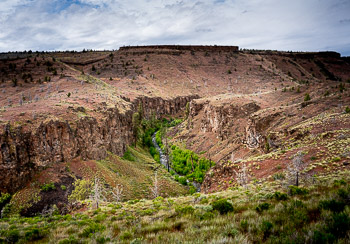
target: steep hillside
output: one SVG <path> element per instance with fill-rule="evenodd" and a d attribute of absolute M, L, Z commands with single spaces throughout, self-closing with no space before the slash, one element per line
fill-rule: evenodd
<path fill-rule="evenodd" d="M 347 170 L 349 166 L 349 93 L 350 65 L 349 60 L 334 52 L 298 53 L 270 51 L 240 50 L 236 47 L 204 46 L 145 46 L 141 47 L 124 47 L 117 51 L 108 51 L 12 53 L 0 55 L 1 92 L 0 97 L 0 192 L 13 194 L 13 212 L 31 215 L 55 204 L 63 211 L 78 180 L 83 179 L 93 185 L 94 178 L 102 178 L 108 191 L 119 184 L 125 188 L 125 199 L 150 198 L 151 177 L 158 168 L 143 140 L 152 119 L 173 118 L 183 118 L 182 123 L 162 133 L 163 149 L 167 151 L 172 162 L 172 147 L 187 153 L 181 161 L 187 169 L 185 176 L 206 173 L 201 192 L 214 192 L 250 182 L 271 181 L 274 177 L 289 178 L 292 171 L 288 169 L 297 155 L 301 154 L 300 184 L 312 176 L 337 170 Z M 174 177 L 163 171 L 165 189 L 162 196 L 183 194 L 189 189 L 174 182 Z M 55 192 L 44 193 L 40 186 L 53 183 L 60 196 L 55 201 L 43 203 Z M 135 163 L 121 159 L 131 144 L 137 147 L 133 152 L 138 155 Z M 203 162 L 215 162 L 215 166 L 207 171 Z M 247 171 L 244 182 L 240 177 L 242 169 Z M 68 191 L 59 190 L 59 185 L 64 185 Z"/>

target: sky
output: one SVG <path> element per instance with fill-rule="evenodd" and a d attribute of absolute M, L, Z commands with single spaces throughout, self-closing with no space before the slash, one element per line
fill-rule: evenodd
<path fill-rule="evenodd" d="M 338 51 L 344 56 L 350 56 L 350 0 L 199 0 L 49 0 L 0 0 L 0 52 L 31 50 L 35 51 L 76 50 L 88 49 L 101 50 L 110 50 L 117 49 L 121 46 L 138 45 L 182 44 L 197 45 L 237 45 L 241 48 L 256 49 L 264 49 L 292 51 Z"/>

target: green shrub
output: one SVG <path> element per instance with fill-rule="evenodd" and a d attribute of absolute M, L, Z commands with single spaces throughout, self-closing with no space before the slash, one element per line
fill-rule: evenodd
<path fill-rule="evenodd" d="M 289 193 L 291 196 L 298 195 L 304 195 L 308 194 L 309 191 L 308 190 L 304 188 L 291 185 L 290 187 L 289 185 Z"/>
<path fill-rule="evenodd" d="M 149 150 L 152 157 L 154 158 L 155 155 L 159 153 L 158 152 L 152 145 Z"/>
<path fill-rule="evenodd" d="M 302 201 L 298 200 L 293 200 L 289 202 L 288 201 L 288 205 L 286 205 L 286 213 L 289 219 L 289 226 L 295 228 L 301 228 L 309 221 L 309 217 L 307 209 L 305 205 Z"/>
<path fill-rule="evenodd" d="M 6 204 L 3 208 L 1 212 L 1 216 L 2 218 L 6 218 L 9 217 L 9 216 L 11 212 L 12 204 L 8 203 L 9 204 Z"/>
<path fill-rule="evenodd" d="M 332 234 L 323 232 L 316 230 L 315 232 L 314 230 L 312 241 L 313 244 L 324 244 L 333 243 L 335 242 L 335 238 Z"/>
<path fill-rule="evenodd" d="M 328 225 L 326 229 L 328 232 L 332 234 L 336 237 L 341 238 L 345 237 L 350 228 L 350 217 L 345 213 L 333 213 L 330 221 L 328 221 Z"/>
<path fill-rule="evenodd" d="M 78 179 L 72 184 L 74 185 L 74 189 L 71 194 L 72 195 L 68 196 L 68 200 L 71 202 L 77 201 L 84 200 L 90 195 L 91 189 L 91 183 L 87 180 L 82 180 Z"/>
<path fill-rule="evenodd" d="M 182 176 L 178 177 L 178 182 L 183 185 L 187 185 L 187 181 L 186 177 Z"/>
<path fill-rule="evenodd" d="M 83 237 L 92 237 L 90 236 L 101 231 L 105 230 L 106 227 L 101 224 L 98 224 L 93 222 L 91 223 L 90 223 L 88 227 L 84 229 L 82 233 L 78 236 Z"/>
<path fill-rule="evenodd" d="M 215 201 L 211 204 L 213 208 L 213 210 L 215 210 L 219 211 L 220 214 L 227 214 L 229 212 L 233 212 L 234 209 L 232 204 L 225 199 L 220 199 Z"/>
<path fill-rule="evenodd" d="M 99 223 L 103 221 L 107 218 L 107 214 L 103 213 L 105 214 L 98 214 L 98 215 L 94 217 L 94 221 L 97 223 Z"/>
<path fill-rule="evenodd" d="M 127 152 L 126 150 L 122 158 L 129 161 L 135 161 L 135 158 L 130 151 L 131 150 L 127 150 Z"/>
<path fill-rule="evenodd" d="M 304 96 L 304 102 L 311 100 L 311 98 L 309 94 L 310 93 L 306 93 Z"/>
<path fill-rule="evenodd" d="M 332 160 L 332 162 L 337 162 L 341 161 L 341 158 L 339 157 L 334 157 Z"/>
<path fill-rule="evenodd" d="M 240 225 L 240 229 L 241 227 L 242 232 L 247 232 L 248 230 L 249 225 L 247 220 L 243 219 L 245 220 L 241 220 Z"/>
<path fill-rule="evenodd" d="M 350 108 L 347 106 L 346 105 L 345 112 L 346 113 L 350 113 Z"/>
<path fill-rule="evenodd" d="M 194 212 L 194 208 L 191 206 L 185 206 L 183 207 L 179 206 L 175 208 L 175 212 L 181 214 L 185 215 L 190 214 L 192 214 Z"/>
<path fill-rule="evenodd" d="M 329 211 L 338 212 L 342 212 L 344 209 L 346 205 L 344 202 L 339 201 L 332 199 L 333 200 L 328 200 L 320 201 L 319 206 L 322 209 L 331 210 Z"/>
<path fill-rule="evenodd" d="M 261 225 L 261 231 L 262 231 L 264 236 L 263 237 L 264 240 L 268 239 L 267 238 L 271 233 L 272 227 L 273 229 L 273 224 L 271 222 L 267 221 L 263 221 Z"/>
<path fill-rule="evenodd" d="M 264 210 L 268 210 L 270 206 L 270 204 L 268 203 L 263 203 L 259 204 L 256 208 L 256 210 L 258 213 L 262 213 Z"/>
<path fill-rule="evenodd" d="M 132 234 L 132 233 L 128 231 L 125 231 L 118 237 L 122 240 L 127 240 L 131 239 L 133 235 Z"/>
<path fill-rule="evenodd" d="M 11 201 L 11 197 L 13 197 L 8 193 L 0 193 L 0 213 L 1 211 L 5 205 L 9 203 Z"/>
<path fill-rule="evenodd" d="M 228 227 L 229 228 L 225 228 L 225 231 L 224 229 L 223 234 L 224 236 L 233 237 L 233 238 L 239 234 L 239 231 L 237 229 Z"/>
<path fill-rule="evenodd" d="M 197 189 L 192 185 L 190 185 L 189 189 L 189 193 L 192 194 L 196 193 L 197 191 Z"/>
<path fill-rule="evenodd" d="M 54 190 L 56 189 L 54 183 L 52 182 L 50 183 L 48 183 L 41 186 L 41 190 L 45 192 L 52 191 L 50 190 Z"/>
<path fill-rule="evenodd" d="M 107 242 L 110 242 L 110 238 L 106 238 L 102 236 L 96 238 L 96 243 L 101 244 L 103 244 Z"/>
<path fill-rule="evenodd" d="M 20 238 L 20 234 L 18 230 L 16 229 L 11 229 L 13 230 L 9 230 L 6 234 L 6 241 L 9 243 L 14 243 L 18 242 L 18 241 Z"/>
<path fill-rule="evenodd" d="M 339 179 L 341 180 L 334 180 L 333 186 L 334 184 L 334 186 L 347 185 L 347 182 L 343 179 Z"/>
<path fill-rule="evenodd" d="M 347 190 L 346 190 L 342 188 L 338 190 L 337 194 L 340 198 L 344 200 L 348 200 L 350 197 L 350 188 Z"/>
<path fill-rule="evenodd" d="M 282 173 L 276 173 L 273 175 L 273 179 L 276 180 L 280 180 L 285 179 L 285 177 L 284 173 L 280 172 Z"/>
<path fill-rule="evenodd" d="M 282 193 L 277 191 L 277 193 L 276 191 L 273 195 L 273 199 L 274 198 L 279 201 L 284 201 L 288 199 L 288 195 L 286 193 Z"/>
<path fill-rule="evenodd" d="M 340 93 L 344 93 L 342 92 L 346 90 L 346 89 L 344 84 L 342 83 L 339 84 L 339 89 Z"/>
<path fill-rule="evenodd" d="M 31 229 L 26 231 L 25 234 L 25 239 L 29 241 L 41 240 L 42 239 L 46 236 L 47 233 L 48 232 L 41 229 L 35 227 Z"/>
<path fill-rule="evenodd" d="M 66 190 L 66 186 L 65 185 L 61 185 L 60 187 L 64 192 Z"/>
<path fill-rule="evenodd" d="M 59 244 L 77 244 L 82 243 L 73 236 L 71 236 L 67 239 L 65 239 L 59 242 Z"/>
<path fill-rule="evenodd" d="M 196 215 L 201 221 L 205 220 L 209 220 L 214 218 L 214 214 L 212 212 L 208 211 L 206 212 L 201 212 L 196 214 Z"/>

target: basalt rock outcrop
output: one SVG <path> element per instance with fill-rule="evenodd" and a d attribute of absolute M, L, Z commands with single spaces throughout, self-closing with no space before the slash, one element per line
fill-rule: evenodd
<path fill-rule="evenodd" d="M 171 99 L 165 100 L 159 97 L 144 97 L 146 96 L 139 97 L 134 101 L 135 107 L 136 111 L 141 104 L 144 115 L 147 119 L 148 118 L 153 115 L 155 115 L 158 119 L 162 115 L 174 115 L 183 110 L 187 104 L 188 103 L 194 99 L 198 99 L 200 97 L 197 95 L 192 95 L 190 96 L 181 96 Z"/>
<path fill-rule="evenodd" d="M 128 145 L 132 142 L 134 137 L 132 131 L 131 111 L 124 114 L 119 113 L 118 109 L 112 109 L 107 112 L 104 120 L 99 122 L 94 118 L 87 117 L 79 119 L 74 128 L 72 128 L 69 123 L 57 120 L 43 123 L 35 130 L 31 132 L 24 132 L 23 127 L 12 128 L 7 124 L 5 131 L 0 137 L 1 148 L 0 161 L 0 168 L 1 172 L 0 177 L 0 191 L 13 192 L 22 187 L 31 177 L 38 170 L 51 164 L 70 160 L 76 157 L 80 156 L 84 159 L 101 159 L 107 156 L 107 151 L 120 155 L 122 155 Z"/>
<path fill-rule="evenodd" d="M 212 132 L 217 135 L 220 140 L 224 140 L 229 138 L 237 131 L 243 132 L 246 124 L 241 122 L 246 120 L 251 114 L 259 110 L 260 108 L 257 104 L 253 102 L 249 102 L 242 105 L 238 105 L 233 103 L 228 103 L 220 105 L 214 105 L 208 101 L 202 102 L 198 102 L 195 100 L 191 102 L 190 110 L 189 123 L 193 123 L 197 116 L 200 118 L 200 123 L 199 125 L 201 133 Z"/>
<path fill-rule="evenodd" d="M 54 163 L 69 161 L 76 157 L 80 157 L 85 160 L 90 159 L 98 160 L 106 157 L 108 151 L 118 155 L 123 155 L 127 147 L 135 140 L 132 127 L 132 115 L 134 111 L 130 110 L 121 114 L 117 108 L 104 110 L 102 120 L 98 120 L 93 117 L 84 117 L 75 122 L 52 120 L 41 124 L 35 129 L 29 132 L 20 126 L 14 128 L 7 124 L 3 132 L 0 136 L 0 144 L 1 148 L 0 159 L 0 191 L 12 193 L 24 186 L 37 171 Z M 142 97 L 133 102 L 135 111 L 140 101 L 143 105 L 145 114 L 151 114 L 152 111 L 156 111 L 159 116 L 166 114 L 173 115 L 182 110 L 186 105 L 190 101 L 197 96 L 191 96 L 189 97 L 181 97 L 170 100 L 164 100 L 161 98 L 152 98 Z"/>

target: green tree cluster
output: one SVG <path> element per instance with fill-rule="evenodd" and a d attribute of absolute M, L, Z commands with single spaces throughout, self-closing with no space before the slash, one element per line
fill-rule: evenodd
<path fill-rule="evenodd" d="M 172 167 L 178 174 L 186 176 L 187 179 L 191 181 L 196 181 L 202 183 L 204 179 L 205 174 L 211 167 L 216 164 L 212 161 L 203 157 L 199 157 L 197 154 L 190 150 L 186 149 L 181 149 L 174 145 L 171 146 L 172 152 Z"/>

